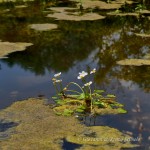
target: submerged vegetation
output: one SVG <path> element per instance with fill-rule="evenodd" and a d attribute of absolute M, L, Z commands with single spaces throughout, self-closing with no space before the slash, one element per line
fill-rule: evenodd
<path fill-rule="evenodd" d="M 96 69 L 94 68 L 93 70 L 89 72 L 90 73 L 84 71 L 80 72 L 77 78 L 82 80 L 83 84 L 82 86 L 74 82 L 69 82 L 63 89 L 62 83 L 62 79 L 60 79 L 61 72 L 57 74 L 54 75 L 54 78 L 52 78 L 53 83 L 56 90 L 56 96 L 52 97 L 55 100 L 56 104 L 53 109 L 57 115 L 69 116 L 72 115 L 90 115 L 95 116 L 99 114 L 109 114 L 126 113 L 126 110 L 123 109 L 123 105 L 117 102 L 116 100 L 116 96 L 111 94 L 108 94 L 104 95 L 104 90 L 99 90 L 95 89 L 93 92 L 90 85 L 94 84 L 93 81 L 87 81 L 86 77 L 96 73 Z M 74 85 L 79 88 L 80 92 L 76 90 L 68 88 L 72 85 Z M 76 93 L 74 94 L 67 94 L 68 92 L 72 93 Z"/>

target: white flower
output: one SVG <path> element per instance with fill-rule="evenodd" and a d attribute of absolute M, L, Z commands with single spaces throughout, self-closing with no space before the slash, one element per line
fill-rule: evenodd
<path fill-rule="evenodd" d="M 92 81 L 89 82 L 83 85 L 86 86 L 90 86 L 92 83 Z"/>
<path fill-rule="evenodd" d="M 63 81 L 62 80 L 57 80 L 54 82 L 58 83 Z"/>
<path fill-rule="evenodd" d="M 74 116 L 77 118 L 80 116 L 76 115 Z"/>
<path fill-rule="evenodd" d="M 80 79 L 84 78 L 87 74 L 88 76 L 88 73 L 84 71 L 80 72 L 82 73 L 79 72 L 79 76 L 76 78 Z"/>
<path fill-rule="evenodd" d="M 54 77 L 59 77 L 61 74 L 61 72 L 56 74 L 55 73 Z"/>
<path fill-rule="evenodd" d="M 94 68 L 91 72 L 90 70 L 90 74 L 92 74 L 96 72 L 96 68 Z"/>

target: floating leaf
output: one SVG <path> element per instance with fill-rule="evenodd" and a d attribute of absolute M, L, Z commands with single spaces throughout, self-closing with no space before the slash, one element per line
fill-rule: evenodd
<path fill-rule="evenodd" d="M 114 103 L 114 105 L 119 107 L 123 107 L 125 105 L 118 103 Z"/>
<path fill-rule="evenodd" d="M 105 108 L 106 106 L 107 105 L 103 102 L 99 101 L 92 102 L 94 103 L 92 104 L 96 105 L 101 108 Z"/>
<path fill-rule="evenodd" d="M 103 96 L 97 93 L 93 93 L 93 96 L 96 97 L 103 97 Z"/>
<path fill-rule="evenodd" d="M 58 97 L 53 96 L 52 99 L 58 99 Z"/>
<path fill-rule="evenodd" d="M 57 100 L 56 103 L 60 105 L 66 104 L 65 103 L 65 101 L 61 100 Z"/>
<path fill-rule="evenodd" d="M 126 110 L 122 108 L 119 108 L 117 109 L 118 113 L 127 113 L 127 111 Z"/>
<path fill-rule="evenodd" d="M 87 108 L 83 105 L 78 106 L 79 109 L 85 109 Z"/>
<path fill-rule="evenodd" d="M 106 92 L 103 90 L 94 90 L 94 93 L 101 93 L 99 94 Z"/>
<path fill-rule="evenodd" d="M 84 99 L 85 98 L 85 94 L 83 93 L 79 95 L 81 96 L 78 97 L 78 99 Z"/>
<path fill-rule="evenodd" d="M 115 103 L 109 104 L 112 108 L 114 108 L 123 107 L 124 105 L 116 102 Z"/>
<path fill-rule="evenodd" d="M 111 98 L 115 98 L 116 96 L 112 94 L 107 94 L 107 97 Z"/>
<path fill-rule="evenodd" d="M 65 109 L 63 113 L 64 116 L 71 116 L 73 113 L 73 111 L 68 109 Z"/>

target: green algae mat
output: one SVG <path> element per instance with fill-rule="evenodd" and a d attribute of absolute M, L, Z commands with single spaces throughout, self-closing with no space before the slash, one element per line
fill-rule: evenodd
<path fill-rule="evenodd" d="M 105 126 L 94 126 L 88 127 L 80 123 L 77 118 L 72 116 L 68 117 L 62 116 L 57 116 L 54 112 L 49 105 L 45 105 L 43 100 L 39 99 L 29 98 L 31 99 L 16 102 L 9 107 L 5 109 L 0 112 L 0 118 L 1 122 L 9 123 L 10 122 L 15 124 L 15 126 L 10 127 L 0 132 L 0 149 L 5 150 L 62 150 L 62 142 L 64 138 L 69 142 L 83 145 L 79 149 L 86 150 L 90 149 L 95 150 L 101 149 L 105 150 L 110 149 L 115 150 L 119 149 L 123 147 L 127 147 L 127 148 L 135 146 L 131 144 L 129 139 L 132 138 L 128 135 L 126 135 L 116 129 Z M 3 135 L 9 135 L 6 139 Z"/>

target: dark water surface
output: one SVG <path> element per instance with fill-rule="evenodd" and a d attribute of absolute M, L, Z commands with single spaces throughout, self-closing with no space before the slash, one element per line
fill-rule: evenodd
<path fill-rule="evenodd" d="M 45 17 L 48 12 L 43 12 L 47 8 L 34 2 L 34 4 L 29 4 L 29 7 L 16 9 L 9 5 L 10 11 L 0 12 L 0 40 L 12 42 L 30 42 L 34 44 L 33 46 L 29 47 L 23 52 L 16 52 L 8 55 L 8 58 L 0 59 L 0 110 L 9 106 L 15 101 L 20 100 L 30 97 L 35 97 L 43 95 L 48 99 L 55 93 L 51 80 L 54 74 L 58 72 L 62 72 L 62 77 L 64 85 L 70 81 L 74 81 L 80 83 L 77 79 L 78 72 L 83 70 L 86 71 L 95 67 L 97 68 L 97 71 L 95 79 L 95 86 L 105 90 L 109 93 L 115 94 L 119 102 L 123 103 L 129 114 L 113 116 L 115 115 L 97 117 L 96 125 L 107 125 L 118 128 L 120 130 L 126 132 L 132 132 L 134 137 L 142 137 L 140 144 L 145 146 L 144 148 L 148 150 L 150 137 L 150 90 L 150 66 L 121 66 L 116 64 L 116 61 L 128 58 L 143 58 L 146 54 L 150 53 L 150 38 L 137 37 L 134 33 L 150 33 L 150 20 L 146 17 L 137 18 L 135 17 L 113 17 L 107 16 L 105 20 L 79 22 L 69 21 L 58 21 Z M 33 23 L 54 23 L 58 24 L 58 29 L 52 31 L 40 32 L 32 30 L 27 26 Z M 4 6 L 3 4 L 0 9 L 4 11 Z"/>

